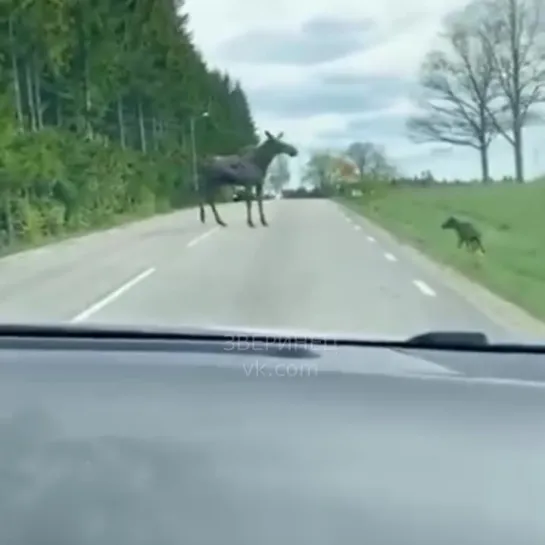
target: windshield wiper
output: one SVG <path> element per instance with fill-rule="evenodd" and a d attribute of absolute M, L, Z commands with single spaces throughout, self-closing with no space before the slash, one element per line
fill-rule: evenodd
<path fill-rule="evenodd" d="M 0 324 L 0 348 L 14 346 L 21 348 L 30 348 L 29 340 L 48 342 L 52 341 L 65 343 L 69 342 L 83 349 L 94 349 L 96 341 L 108 342 L 108 346 L 119 345 L 118 350 L 126 350 L 129 344 L 135 349 L 140 349 L 142 342 L 148 342 L 147 347 L 154 343 L 162 349 L 179 350 L 179 342 L 186 343 L 184 350 L 191 350 L 187 343 L 196 345 L 195 350 L 210 350 L 210 344 L 214 344 L 216 351 L 228 353 L 243 353 L 266 352 L 270 355 L 275 354 L 279 357 L 320 357 L 321 352 L 339 347 L 369 347 L 412 350 L 430 350 L 509 353 L 545 353 L 545 344 L 513 343 L 491 343 L 483 332 L 465 331 L 432 331 L 410 337 L 406 340 L 370 340 L 354 338 L 335 338 L 334 334 L 326 337 L 319 334 L 303 336 L 284 334 L 222 331 L 218 332 L 209 331 L 204 328 L 190 328 L 176 329 L 125 327 L 116 326 L 72 325 Z"/>
<path fill-rule="evenodd" d="M 480 332 L 468 331 L 431 331 L 416 335 L 405 340 L 394 341 L 384 340 L 337 339 L 332 335 L 328 335 L 326 340 L 318 333 L 314 336 L 310 334 L 303 336 L 295 334 L 281 333 L 258 332 L 230 331 L 228 327 L 223 330 L 215 331 L 197 327 L 172 328 L 108 325 L 85 324 L 87 325 L 57 324 L 0 324 L 0 336 L 22 336 L 86 338 L 117 338 L 171 340 L 211 340 L 226 341 L 230 339 L 242 339 L 247 338 L 251 340 L 273 342 L 277 339 L 278 343 L 289 341 L 302 343 L 315 341 L 314 345 L 319 346 L 320 342 L 326 345 L 334 345 L 340 343 L 355 343 L 383 345 L 393 344 L 438 346 L 458 344 L 462 345 L 481 346 L 489 344 L 486 335 Z"/>
<path fill-rule="evenodd" d="M 411 337 L 405 342 L 409 345 L 413 345 L 430 347 L 434 346 L 438 347 L 458 345 L 473 347 L 480 347 L 490 345 L 486 335 L 480 332 L 466 331 L 431 331 Z"/>

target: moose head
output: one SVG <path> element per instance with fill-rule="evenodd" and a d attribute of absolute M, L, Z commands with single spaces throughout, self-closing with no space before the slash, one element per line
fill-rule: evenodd
<path fill-rule="evenodd" d="M 274 155 L 282 154 L 286 154 L 291 157 L 294 157 L 298 155 L 298 150 L 292 145 L 282 141 L 283 133 L 284 132 L 280 132 L 276 137 L 272 135 L 269 131 L 265 131 L 266 142 L 274 151 Z"/>

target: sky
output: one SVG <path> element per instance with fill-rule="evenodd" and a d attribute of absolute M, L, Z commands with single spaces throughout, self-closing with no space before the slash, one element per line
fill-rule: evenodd
<path fill-rule="evenodd" d="M 248 98 L 259 131 L 284 132 L 284 139 L 301 149 L 300 157 L 291 160 L 292 181 L 296 184 L 309 153 L 318 149 L 344 150 L 353 141 L 371 141 L 384 147 L 391 160 L 404 174 L 412 175 L 429 169 L 438 178 L 472 179 L 480 176 L 479 154 L 471 148 L 450 147 L 444 144 L 415 144 L 407 137 L 406 120 L 415 110 L 414 98 L 418 93 L 417 75 L 423 56 L 436 44 L 443 17 L 452 10 L 462 7 L 468 0 L 383 0 L 371 2 L 348 0 L 186 0 L 185 10 L 190 15 L 190 25 L 196 44 L 213 67 L 222 69 L 240 81 Z M 545 171 L 545 159 L 537 152 L 543 129 L 531 128 L 525 133 L 525 160 L 528 177 Z M 507 142 L 498 138 L 490 149 L 491 176 L 513 175 L 512 149 Z"/>

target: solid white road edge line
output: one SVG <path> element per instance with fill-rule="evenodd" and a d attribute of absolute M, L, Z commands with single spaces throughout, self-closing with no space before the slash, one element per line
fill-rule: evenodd
<path fill-rule="evenodd" d="M 81 322 L 85 320 L 102 309 L 149 276 L 154 273 L 156 269 L 152 267 L 142 272 L 128 281 L 112 292 L 92 305 L 76 316 L 70 321 L 73 323 Z"/>
<path fill-rule="evenodd" d="M 418 289 L 424 294 L 428 296 L 436 296 L 436 295 L 435 291 L 424 282 L 420 280 L 413 280 L 413 282 Z"/>

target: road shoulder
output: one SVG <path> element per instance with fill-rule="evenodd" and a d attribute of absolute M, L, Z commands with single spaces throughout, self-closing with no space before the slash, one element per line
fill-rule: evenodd
<path fill-rule="evenodd" d="M 545 324 L 512 303 L 503 299 L 483 286 L 469 279 L 456 270 L 449 266 L 435 261 L 406 241 L 402 240 L 392 233 L 368 219 L 362 212 L 336 200 L 337 205 L 347 214 L 358 219 L 364 223 L 366 229 L 399 249 L 405 257 L 424 270 L 429 274 L 440 277 L 443 283 L 458 294 L 472 305 L 477 307 L 488 317 L 499 326 L 517 331 L 525 335 L 545 337 Z"/>

